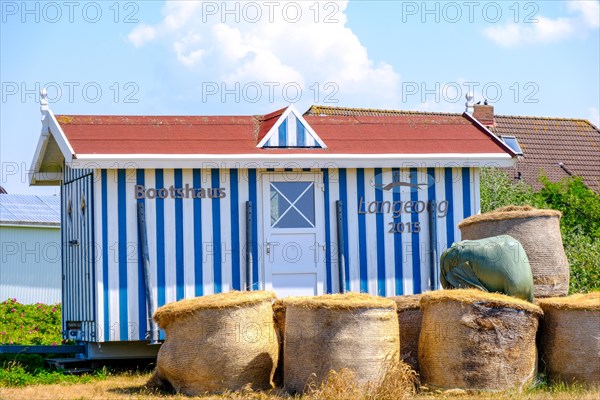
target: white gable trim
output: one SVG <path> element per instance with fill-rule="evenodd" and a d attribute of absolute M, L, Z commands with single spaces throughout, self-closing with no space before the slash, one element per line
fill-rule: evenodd
<path fill-rule="evenodd" d="M 261 141 L 258 143 L 257 148 L 261 148 L 273 138 L 277 143 L 279 132 L 279 127 L 288 117 L 292 113 L 297 120 L 305 127 L 306 131 L 312 138 L 319 147 L 324 149 L 328 147 L 326 145 L 313 129 L 296 109 L 293 105 L 290 105 L 282 114 L 277 121 Z M 296 135 L 291 135 L 291 139 L 288 147 L 297 147 L 296 142 Z M 291 127 L 292 132 L 295 132 L 296 126 Z"/>
<path fill-rule="evenodd" d="M 69 163 L 75 158 L 75 153 L 66 136 L 60 126 L 54 114 L 46 107 L 42 107 L 42 128 L 40 137 L 32 161 L 30 168 L 30 185 L 43 184 L 44 181 L 55 182 L 54 178 L 48 178 L 48 176 L 55 176 L 52 174 L 44 173 L 44 171 L 40 171 L 46 149 L 50 139 L 50 135 L 54 138 L 66 162 Z"/>

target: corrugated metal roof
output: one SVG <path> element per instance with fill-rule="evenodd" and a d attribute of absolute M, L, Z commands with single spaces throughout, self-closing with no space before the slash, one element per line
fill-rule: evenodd
<path fill-rule="evenodd" d="M 0 194 L 0 224 L 37 225 L 49 225 L 60 226 L 60 198 L 57 196 L 31 195 L 15 194 Z"/>

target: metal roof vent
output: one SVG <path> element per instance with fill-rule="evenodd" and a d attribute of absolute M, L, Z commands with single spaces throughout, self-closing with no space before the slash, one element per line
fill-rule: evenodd
<path fill-rule="evenodd" d="M 466 100 L 467 100 L 465 104 L 465 112 L 468 113 L 472 113 L 474 105 L 473 102 L 474 96 L 472 92 L 468 92 L 465 96 Z"/>

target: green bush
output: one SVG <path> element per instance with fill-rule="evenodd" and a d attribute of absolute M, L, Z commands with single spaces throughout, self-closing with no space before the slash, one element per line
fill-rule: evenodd
<path fill-rule="evenodd" d="M 17 299 L 11 298 L 0 303 L 0 345 L 52 345 L 57 346 L 66 342 L 62 340 L 61 311 L 61 304 L 49 305 L 42 304 L 24 305 L 19 303 Z M 93 379 L 101 379 L 106 378 L 107 374 L 106 370 L 95 371 L 92 375 L 77 376 L 64 374 L 60 371 L 50 369 L 45 364 L 44 357 L 34 354 L 1 354 L 0 359 L 0 387 L 21 386 L 36 384 L 71 383 L 87 382 Z"/>
<path fill-rule="evenodd" d="M 566 255 L 569 261 L 571 273 L 570 286 L 570 293 L 586 292 L 600 290 L 600 195 L 586 187 L 580 177 L 572 177 L 559 182 L 551 182 L 545 176 L 540 177 L 540 181 L 543 185 L 539 192 L 532 191 L 532 187 L 521 181 L 514 182 L 504 170 L 493 168 L 483 168 L 481 174 L 481 209 L 483 213 L 507 205 L 524 205 L 528 204 L 540 208 L 548 208 L 561 211 L 563 215 L 561 219 L 561 232 Z"/>
<path fill-rule="evenodd" d="M 549 181 L 546 177 L 542 176 L 539 181 L 544 185 L 538 194 L 542 201 L 547 204 L 552 208 L 561 211 L 563 215 L 561 219 L 561 228 L 563 232 L 568 234 L 579 233 L 593 239 L 600 240 L 600 196 L 585 186 L 581 178 L 578 177 L 566 179 L 557 183 Z"/>
<path fill-rule="evenodd" d="M 22 345 L 28 344 L 35 345 L 60 345 L 62 341 L 61 310 L 61 304 L 52 305 L 38 304 L 25 305 L 18 303 L 17 299 L 8 299 L 0 303 L 0 345 L 5 345 L 9 344 Z"/>
<path fill-rule="evenodd" d="M 572 233 L 563 238 L 565 251 L 570 264 L 570 269 L 571 273 L 570 280 L 570 293 L 580 293 L 600 290 L 600 240 L 591 238 L 578 233 Z"/>
<path fill-rule="evenodd" d="M 508 174 L 503 170 L 496 168 L 483 168 L 481 172 L 480 197 L 482 212 L 488 212 L 507 205 L 530 205 L 538 207 L 544 207 L 546 202 L 542 202 L 540 197 L 532 190 L 531 186 L 522 181 L 515 181 L 509 178 Z"/>

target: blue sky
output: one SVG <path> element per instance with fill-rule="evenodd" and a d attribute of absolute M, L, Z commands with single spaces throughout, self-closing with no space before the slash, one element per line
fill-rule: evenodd
<path fill-rule="evenodd" d="M 52 109 L 57 114 L 110 114 L 175 115 L 264 114 L 293 102 L 302 111 L 312 103 L 358 107 L 463 112 L 465 94 L 473 89 L 476 101 L 488 98 L 498 114 L 585 118 L 598 125 L 600 104 L 600 7 L 598 1 L 400 1 L 256 1 L 252 2 L 76 1 L 2 1 L 0 72 L 2 87 L 0 126 L 1 185 L 11 193 L 59 193 L 57 188 L 29 188 L 26 175 L 40 132 L 39 98 L 35 90 L 47 85 Z"/>

